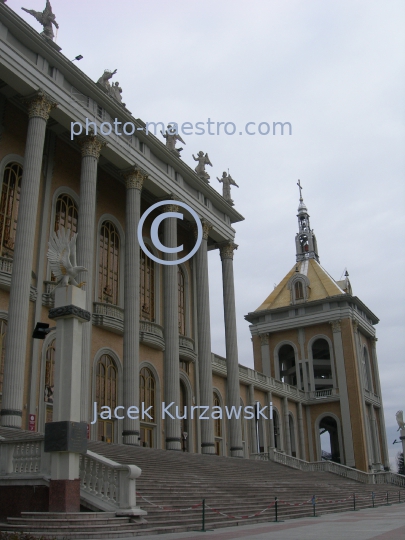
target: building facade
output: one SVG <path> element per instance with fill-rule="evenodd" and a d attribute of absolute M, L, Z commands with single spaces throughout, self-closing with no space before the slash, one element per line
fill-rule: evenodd
<path fill-rule="evenodd" d="M 31 339 L 36 322 L 54 324 L 48 317 L 56 282 L 47 260 L 48 239 L 62 227 L 78 233 L 77 261 L 88 270 L 81 275 L 92 322 L 84 324 L 82 346 L 83 355 L 81 400 L 82 421 L 89 423 L 89 437 L 109 442 L 240 457 L 267 451 L 269 447 L 310 461 L 322 459 L 321 431 L 330 433 L 331 459 L 365 470 L 378 469 L 388 464 L 373 326 L 379 321 L 351 292 L 349 281 L 335 282 L 319 265 L 317 249 L 304 203 L 300 202 L 296 265 L 258 310 L 245 316 L 251 324 L 255 370 L 238 364 L 233 263 L 236 246 L 232 224 L 244 220 L 231 203 L 210 186 L 206 176 L 187 167 L 176 148 L 145 132 L 145 124 L 132 116 L 106 78 L 94 82 L 64 56 L 51 38 L 37 33 L 6 5 L 0 3 L 0 178 L 3 186 L 0 207 L 0 326 L 1 339 L 0 383 L 1 425 L 41 431 L 53 415 L 53 379 L 56 343 L 53 329 L 43 341 Z M 201 246 L 193 257 L 181 264 L 161 265 L 140 249 L 137 233 L 140 218 L 153 204 L 167 201 L 149 215 L 142 230 L 145 245 L 158 259 L 173 259 L 174 255 L 161 253 L 151 241 L 151 221 L 163 212 L 179 212 L 178 202 L 184 202 L 198 214 L 204 232 Z M 222 262 L 226 359 L 211 353 L 208 265 L 208 250 L 217 250 Z M 183 220 L 163 219 L 158 238 L 165 246 L 184 246 L 179 258 L 190 252 L 196 243 L 195 222 L 186 210 Z M 273 417 L 248 420 L 241 418 L 190 418 L 192 407 L 242 407 L 273 404 Z M 100 135 L 102 124 L 117 121 L 134 125 L 136 133 Z M 140 405 L 153 408 L 149 416 L 117 418 L 107 412 Z M 94 132 L 71 138 L 71 123 L 84 125 L 91 120 Z M 179 407 L 176 416 L 163 419 L 162 402 Z M 98 420 L 92 425 L 95 403 Z"/>

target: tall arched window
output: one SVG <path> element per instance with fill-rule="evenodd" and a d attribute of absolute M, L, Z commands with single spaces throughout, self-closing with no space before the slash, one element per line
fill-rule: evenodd
<path fill-rule="evenodd" d="M 322 338 L 318 338 L 312 345 L 313 370 L 314 372 L 315 390 L 323 390 L 333 387 L 333 383 L 330 351 L 328 342 Z"/>
<path fill-rule="evenodd" d="M 156 409 L 155 405 L 156 395 L 156 384 L 154 376 L 152 372 L 149 368 L 145 367 L 140 370 L 140 408 L 142 407 L 142 403 L 144 403 L 144 408 L 152 407 L 148 413 L 152 418 L 151 420 L 146 414 L 141 424 L 140 433 L 141 440 L 140 442 L 141 446 L 148 447 L 154 447 L 154 433 L 155 429 L 153 425 L 156 423 Z"/>
<path fill-rule="evenodd" d="M 214 418 L 214 429 L 215 447 L 217 455 L 222 455 L 222 422 L 220 418 Z M 214 392 L 213 397 L 213 407 L 221 407 L 220 399 L 216 392 Z"/>
<path fill-rule="evenodd" d="M 178 266 L 178 326 L 180 335 L 185 335 L 185 281 L 184 274 L 181 268 Z"/>
<path fill-rule="evenodd" d="M 102 412 L 100 407 L 107 406 L 114 410 L 117 405 L 117 399 L 118 381 L 117 370 L 113 358 L 107 354 L 103 354 L 100 358 L 97 364 L 96 373 L 96 401 L 98 405 L 98 414 Z M 98 440 L 111 443 L 114 442 L 113 420 L 99 419 L 97 424 L 98 428 Z"/>
<path fill-rule="evenodd" d="M 155 319 L 154 299 L 155 279 L 155 263 L 140 249 L 140 311 L 142 320 L 154 321 Z"/>
<path fill-rule="evenodd" d="M 364 379 L 365 389 L 372 391 L 373 389 L 371 370 L 371 368 L 368 353 L 366 348 L 364 346 L 363 351 L 363 357 L 362 361 L 363 363 L 363 367 Z"/>
<path fill-rule="evenodd" d="M 304 298 L 304 294 L 302 281 L 296 281 L 294 285 L 295 291 L 295 299 L 298 300 L 302 299 Z"/>
<path fill-rule="evenodd" d="M 1 399 L 3 387 L 4 373 L 4 364 L 5 350 L 5 346 L 7 326 L 7 321 L 3 319 L 0 319 L 0 406 L 1 404 Z"/>
<path fill-rule="evenodd" d="M 279 364 L 280 377 L 281 381 L 291 385 L 297 386 L 296 366 L 295 359 L 295 352 L 293 346 L 286 344 L 281 346 L 278 352 Z"/>
<path fill-rule="evenodd" d="M 48 346 L 46 351 L 45 360 L 45 375 L 44 398 L 44 402 L 47 403 L 46 407 L 45 422 L 52 422 L 53 414 L 54 390 L 54 383 L 55 361 L 55 338 Z"/>
<path fill-rule="evenodd" d="M 73 233 L 77 233 L 78 211 L 77 206 L 75 202 L 72 197 L 66 194 L 60 194 L 56 202 L 54 229 L 56 232 L 60 227 L 64 227 L 66 229 L 70 229 Z"/>
<path fill-rule="evenodd" d="M 119 302 L 119 276 L 120 238 L 116 226 L 110 221 L 104 221 L 101 227 L 100 233 L 99 256 L 99 292 L 98 297 L 100 302 L 111 303 L 117 305 Z"/>
<path fill-rule="evenodd" d="M 14 251 L 15 236 L 16 232 L 19 205 L 21 181 L 23 171 L 22 166 L 18 163 L 13 162 L 8 164 L 5 168 L 3 177 L 0 207 L 0 256 L 12 256 Z"/>

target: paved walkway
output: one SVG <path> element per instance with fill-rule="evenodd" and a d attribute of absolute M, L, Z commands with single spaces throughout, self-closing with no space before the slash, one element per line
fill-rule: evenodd
<path fill-rule="evenodd" d="M 384 506 L 356 511 L 323 515 L 315 518 L 304 518 L 288 520 L 283 523 L 264 523 L 219 529 L 205 533 L 197 532 L 173 533 L 136 537 L 150 540 L 190 540 L 198 538 L 203 538 L 207 540 L 340 540 L 405 540 L 405 504 L 397 504 L 390 506 Z"/>

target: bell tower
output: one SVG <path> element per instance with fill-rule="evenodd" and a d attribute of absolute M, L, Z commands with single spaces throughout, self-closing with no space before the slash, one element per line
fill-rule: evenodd
<path fill-rule="evenodd" d="M 299 231 L 296 235 L 295 242 L 296 240 L 296 261 L 298 262 L 313 258 L 319 263 L 318 251 L 316 239 L 313 229 L 311 231 L 308 211 L 302 197 L 302 187 L 299 179 L 297 185 L 298 185 L 300 193 L 300 200 L 297 217 L 298 217 L 298 225 Z"/>

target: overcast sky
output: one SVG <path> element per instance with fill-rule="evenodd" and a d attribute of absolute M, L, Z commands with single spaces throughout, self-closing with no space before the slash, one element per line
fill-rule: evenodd
<path fill-rule="evenodd" d="M 264 0 L 170 0 L 51 0 L 60 28 L 56 39 L 66 57 L 85 56 L 78 66 L 96 82 L 106 68 L 119 69 L 116 77 L 123 89 L 123 100 L 135 117 L 148 121 L 233 122 L 237 127 L 237 135 L 183 136 L 186 145 L 181 158 L 194 168 L 192 153 L 207 151 L 214 167 L 207 167 L 213 188 L 222 191 L 216 177 L 228 168 L 241 189 L 231 189 L 236 209 L 247 219 L 235 225 L 238 248 L 234 260 L 240 364 L 253 366 L 250 333 L 244 315 L 257 308 L 294 264 L 298 198 L 297 178 L 301 179 L 304 197 L 317 238 L 321 263 L 334 278 L 339 280 L 347 267 L 354 292 L 381 320 L 377 327 L 379 364 L 391 462 L 401 446 L 391 444 L 398 437 L 395 411 L 405 408 L 404 328 L 405 302 L 404 272 L 405 266 L 404 110 L 405 2 L 393 0 L 324 1 Z M 217 251 L 209 254 L 213 351 L 225 355 L 220 258 Z M 247 122 L 278 122 L 291 122 L 293 135 L 238 135 Z M 8 0 L 8 5 L 39 31 L 41 26 L 20 7 L 42 10 L 46 0 Z"/>

